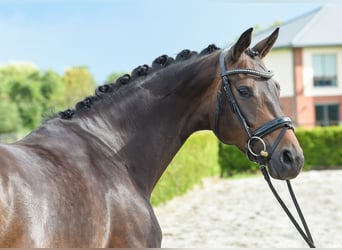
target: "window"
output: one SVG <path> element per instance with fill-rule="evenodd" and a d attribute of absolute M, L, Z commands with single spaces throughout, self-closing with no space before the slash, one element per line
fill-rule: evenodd
<path fill-rule="evenodd" d="M 336 55 L 334 54 L 315 54 L 317 55 L 313 55 L 313 67 L 314 77 L 313 82 L 315 87 L 322 86 L 337 86 L 336 65 Z"/>
<path fill-rule="evenodd" d="M 337 104 L 320 105 L 322 104 L 315 106 L 316 120 L 316 125 L 321 126 L 339 125 L 339 105 Z"/>

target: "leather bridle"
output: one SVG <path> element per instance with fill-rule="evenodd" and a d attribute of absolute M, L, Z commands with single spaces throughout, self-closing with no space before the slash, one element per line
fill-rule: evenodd
<path fill-rule="evenodd" d="M 222 51 L 219 60 L 222 80 L 222 84 L 218 92 L 216 105 L 214 127 L 214 132 L 219 138 L 219 119 L 222 102 L 222 89 L 223 89 L 234 113 L 236 114 L 247 136 L 247 154 L 249 159 L 258 163 L 265 164 L 270 159 L 272 154 L 276 148 L 287 129 L 294 129 L 291 119 L 285 116 L 278 117 L 266 123 L 259 128 L 253 131 L 250 128 L 247 121 L 242 113 L 233 93 L 231 84 L 228 77 L 232 75 L 241 74 L 245 74 L 267 80 L 273 77 L 273 73 L 271 71 L 263 72 L 252 69 L 240 68 L 227 70 L 225 58 L 228 50 L 227 49 Z M 265 136 L 280 128 L 283 128 L 275 142 L 269 151 L 263 139 Z M 254 152 L 252 145 L 258 141 L 263 145 L 263 149 L 259 152 Z"/>
<path fill-rule="evenodd" d="M 271 158 L 274 151 L 287 130 L 289 129 L 294 130 L 294 127 L 290 118 L 285 116 L 278 117 L 266 123 L 259 128 L 253 131 L 250 128 L 247 121 L 242 113 L 233 93 L 231 84 L 228 77 L 232 75 L 241 74 L 245 74 L 267 80 L 272 78 L 273 74 L 271 71 L 263 72 L 252 69 L 240 68 L 227 70 L 225 60 L 228 49 L 226 49 L 221 52 L 219 61 L 221 72 L 222 84 L 218 92 L 216 104 L 214 126 L 214 132 L 219 139 L 219 119 L 222 102 L 222 88 L 233 111 L 238 118 L 247 136 L 247 155 L 250 160 L 259 164 L 262 172 L 272 192 L 300 234 L 311 248 L 315 248 L 315 246 L 308 227 L 297 201 L 291 185 L 290 181 L 286 180 L 289 191 L 305 231 L 305 233 L 277 193 L 270 179 L 266 166 Z M 282 128 L 271 148 L 267 150 L 267 146 L 263 139 L 266 136 L 280 128 Z M 256 152 L 253 150 L 253 146 L 256 142 L 260 142 L 262 146 L 262 150 L 260 152 Z M 258 52 L 252 51 L 253 55 Z"/>

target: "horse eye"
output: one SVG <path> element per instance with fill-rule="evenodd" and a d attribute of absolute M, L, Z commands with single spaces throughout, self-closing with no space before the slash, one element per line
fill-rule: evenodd
<path fill-rule="evenodd" d="M 248 97 L 252 96 L 251 91 L 250 92 L 249 88 L 245 87 L 240 87 L 238 90 L 240 96 L 245 98 Z"/>

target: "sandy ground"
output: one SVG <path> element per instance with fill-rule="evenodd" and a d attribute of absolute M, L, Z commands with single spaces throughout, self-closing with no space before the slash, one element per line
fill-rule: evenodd
<path fill-rule="evenodd" d="M 203 185 L 197 187 L 183 196 L 172 200 L 155 208 L 156 214 L 163 232 L 162 247 L 173 248 L 183 248 L 190 247 L 203 248 L 222 247 L 226 248 L 231 247 L 278 247 L 282 248 L 299 247 L 307 247 L 306 243 L 299 234 L 275 199 L 262 175 L 250 178 L 233 180 L 213 178 L 203 180 Z M 342 170 L 326 170 L 324 171 L 311 171 L 301 173 L 292 183 L 293 188 L 308 224 L 317 247 L 342 247 Z M 297 217 L 295 209 L 291 202 L 285 181 L 273 181 L 280 195 Z"/>

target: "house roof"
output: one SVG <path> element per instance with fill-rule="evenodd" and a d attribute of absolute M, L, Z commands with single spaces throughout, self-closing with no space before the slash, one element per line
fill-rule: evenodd
<path fill-rule="evenodd" d="M 279 36 L 274 48 L 310 47 L 325 46 L 331 46 L 342 45 L 342 29 L 338 27 L 342 22 L 342 4 L 329 4 L 331 5 L 326 5 L 303 15 L 288 21 L 280 25 L 280 31 Z M 253 38 L 254 41 L 260 41 L 270 34 L 274 28 L 270 28 L 257 34 Z"/>

